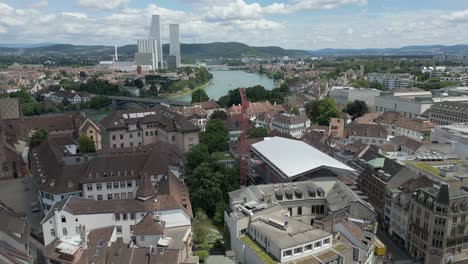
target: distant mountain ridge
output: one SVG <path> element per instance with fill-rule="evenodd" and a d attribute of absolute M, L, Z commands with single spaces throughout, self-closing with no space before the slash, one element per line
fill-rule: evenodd
<path fill-rule="evenodd" d="M 236 42 L 212 42 L 214 43 L 191 44 L 181 44 L 181 52 L 183 57 L 188 57 L 197 59 L 204 58 L 238 58 L 246 56 L 269 57 L 288 56 L 293 57 L 306 56 L 310 55 L 307 51 L 301 50 L 285 49 L 273 46 L 267 47 L 257 47 L 249 46 L 245 44 Z M 61 44 L 57 44 L 25 48 L 4 47 L 0 43 L 0 56 L 2 52 L 20 52 L 26 55 L 60 55 L 71 56 L 75 55 L 84 56 L 103 56 L 107 57 L 114 53 L 114 47 L 102 45 L 83 45 Z M 119 55 L 132 56 L 137 50 L 136 45 L 127 45 L 118 47 Z M 169 54 L 169 45 L 164 43 L 163 50 L 165 54 Z"/>
<path fill-rule="evenodd" d="M 427 55 L 450 54 L 468 54 L 468 44 L 460 44 L 458 45 L 447 46 L 443 45 L 430 45 L 426 46 L 422 45 L 414 46 L 406 46 L 399 48 L 381 48 L 353 49 L 331 49 L 309 50 L 308 52 L 313 55 L 318 56 L 366 56 L 377 56 L 377 55 L 381 56 L 385 55 L 389 56 L 393 55 L 397 56 L 408 55 Z"/>

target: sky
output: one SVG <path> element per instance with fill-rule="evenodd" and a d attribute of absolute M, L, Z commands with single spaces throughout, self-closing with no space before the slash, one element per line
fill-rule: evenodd
<path fill-rule="evenodd" d="M 314 50 L 326 48 L 392 48 L 413 45 L 429 45 L 440 44 L 445 45 L 468 44 L 468 0 L 155 0 L 0 0 L 0 43 L 61 43 L 95 45 L 123 45 L 136 43 L 137 39 L 147 39 L 151 15 L 157 14 L 161 15 L 162 37 L 165 43 L 168 38 L 168 26 L 171 22 L 180 24 L 181 43 L 198 43 L 235 41 L 255 46 L 280 46 L 284 48 Z"/>

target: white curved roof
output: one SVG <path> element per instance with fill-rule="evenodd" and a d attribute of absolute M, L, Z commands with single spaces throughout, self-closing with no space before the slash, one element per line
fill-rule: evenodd
<path fill-rule="evenodd" d="M 272 164 L 280 170 L 287 176 L 290 178 L 306 172 L 314 170 L 324 166 L 343 170 L 354 171 L 353 169 L 311 146 L 301 141 L 279 137 L 273 137 L 254 144 L 250 146 L 263 156 Z"/>

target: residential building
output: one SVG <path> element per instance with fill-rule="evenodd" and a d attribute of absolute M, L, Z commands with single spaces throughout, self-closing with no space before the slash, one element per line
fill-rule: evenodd
<path fill-rule="evenodd" d="M 449 152 L 456 154 L 461 158 L 468 158 L 468 123 L 460 123 L 456 124 L 442 126 L 438 126 L 433 128 L 430 134 L 430 142 L 436 142 L 442 144 L 449 144 L 451 147 Z"/>
<path fill-rule="evenodd" d="M 273 114 L 279 112 L 283 112 L 284 110 L 283 106 L 281 105 L 277 105 L 276 103 L 272 104 L 268 101 L 264 102 L 255 102 L 249 103 L 249 107 L 247 109 L 247 115 L 249 119 L 254 119 L 260 115 L 260 114 L 267 113 Z M 227 109 L 227 111 L 228 115 L 232 115 L 241 114 L 241 112 L 242 108 L 240 104 L 238 105 L 234 105 Z"/>
<path fill-rule="evenodd" d="M 174 107 L 170 108 L 170 110 L 183 116 L 189 121 L 196 126 L 200 128 L 201 131 L 205 131 L 207 123 L 209 117 L 207 111 L 203 109 L 200 105 L 194 105 L 196 106 L 184 107 Z"/>
<path fill-rule="evenodd" d="M 229 193 L 230 202 L 229 208 L 225 213 L 225 223 L 230 233 L 230 246 L 236 253 L 237 260 L 243 263 L 266 263 L 270 262 L 289 263 L 298 262 L 313 263 L 373 263 L 373 250 L 375 213 L 372 207 L 342 182 L 333 177 L 325 177 L 307 181 L 280 184 L 251 185 L 246 188 Z M 356 248 L 355 254 L 348 255 L 351 248 Z"/>
<path fill-rule="evenodd" d="M 45 95 L 46 99 L 50 99 L 53 103 L 59 104 L 65 102 L 65 101 L 70 103 L 74 105 L 85 103 L 91 100 L 92 96 L 92 95 L 86 92 L 77 92 L 73 90 L 69 91 L 62 88 L 59 91 L 55 92 L 51 92 Z"/>
<path fill-rule="evenodd" d="M 428 187 L 424 187 L 414 191 L 410 199 L 408 239 L 407 246 L 409 254 L 416 260 L 421 263 L 427 264 L 461 263 L 466 262 L 466 257 L 468 250 L 464 245 L 466 238 L 466 212 L 468 209 L 468 192 L 462 189 L 451 189 L 446 183 L 438 187 L 432 186 Z"/>
<path fill-rule="evenodd" d="M 409 88 L 412 83 L 414 78 L 412 75 L 408 74 L 403 74 L 381 73 L 370 73 L 368 76 L 368 81 L 371 82 L 376 82 L 381 84 L 384 85 L 385 89 L 388 90 L 394 90 L 400 88 Z"/>
<path fill-rule="evenodd" d="M 386 129 L 382 125 L 376 124 L 366 124 L 352 123 L 346 130 L 347 135 L 347 139 L 344 141 L 350 144 L 356 143 L 371 144 L 383 144 L 387 143 L 387 138 L 388 134 Z"/>
<path fill-rule="evenodd" d="M 369 108 L 373 109 L 375 105 L 375 97 L 381 95 L 381 91 L 377 90 L 378 89 L 366 88 L 343 87 L 341 86 L 333 86 L 329 92 L 328 97 L 334 99 L 336 103 L 341 105 L 345 105 L 349 102 L 354 102 L 352 101 L 358 100 L 365 101 Z"/>
<path fill-rule="evenodd" d="M 192 243 L 191 238 L 191 225 L 192 211 L 188 194 L 188 189 L 182 181 L 171 175 L 164 177 L 156 188 L 152 183 L 149 175 L 145 175 L 137 191 L 136 199 L 110 200 L 95 200 L 72 196 L 55 204 L 41 222 L 46 248 L 51 247 L 61 250 L 61 257 L 77 257 L 74 253 L 80 245 L 87 244 L 85 239 L 80 239 L 84 228 L 88 230 L 96 230 L 110 227 L 115 230 L 114 240 L 129 244 L 133 242 L 136 246 L 150 249 L 160 247 L 178 252 L 175 257 L 182 263 L 191 256 Z M 71 241 L 75 240 L 75 247 L 63 247 L 63 241 Z"/>
<path fill-rule="evenodd" d="M 468 123 L 468 103 L 462 102 L 441 102 L 433 105 L 428 111 L 428 115 L 432 123 L 436 125 L 450 125 L 456 123 Z"/>
<path fill-rule="evenodd" d="M 0 263 L 32 263 L 32 259 L 30 255 L 30 226 L 24 214 L 18 213 L 13 210 L 0 201 Z"/>
<path fill-rule="evenodd" d="M 463 75 L 458 74 L 454 75 L 443 75 L 438 78 L 442 81 L 452 82 L 457 84 L 458 85 L 465 85 L 468 81 L 468 75 L 464 74 Z"/>
<path fill-rule="evenodd" d="M 344 138 L 345 134 L 345 123 L 344 119 L 340 118 L 331 118 L 329 123 L 328 136 L 333 137 Z"/>
<path fill-rule="evenodd" d="M 199 140 L 199 133 L 200 129 L 181 115 L 170 111 L 162 106 L 153 108 L 137 110 L 118 111 L 111 113 L 100 122 L 104 128 L 105 136 L 104 142 L 107 142 L 107 147 L 114 148 L 122 148 L 143 146 L 157 142 L 167 142 L 175 145 L 181 150 L 185 152 L 189 151 L 192 146 L 198 144 Z"/>
<path fill-rule="evenodd" d="M 430 187 L 435 183 L 426 177 L 411 178 L 396 188 L 386 190 L 384 217 L 390 219 L 390 220 L 387 226 L 385 226 L 390 236 L 403 248 L 407 249 L 408 237 L 408 232 L 410 223 L 409 218 L 410 200 L 414 190 L 424 187 Z"/>
<path fill-rule="evenodd" d="M 390 221 L 389 217 L 384 219 L 385 199 L 386 190 L 398 188 L 403 183 L 413 178 L 419 177 L 409 169 L 395 161 L 378 154 L 373 148 L 368 147 L 363 151 L 362 151 L 356 156 L 356 160 L 351 160 L 350 165 L 360 172 L 359 176 L 357 180 L 358 187 L 365 195 L 369 197 L 369 200 L 375 209 L 378 215 L 379 222 L 388 225 Z"/>
<path fill-rule="evenodd" d="M 91 139 L 94 143 L 96 151 L 102 149 L 102 132 L 100 126 L 92 120 L 88 118 L 83 122 L 83 123 L 78 130 L 78 132 L 81 136 L 81 134 L 85 135 Z"/>
<path fill-rule="evenodd" d="M 304 142 L 297 140 L 278 137 L 272 137 L 251 145 L 250 149 L 249 166 L 249 177 L 251 181 L 258 183 L 276 183 L 305 180 L 320 176 L 328 176 L 341 175 L 352 172 L 353 169 Z"/>
<path fill-rule="evenodd" d="M 305 133 L 306 129 L 310 127 L 310 120 L 305 116 L 298 116 L 286 113 L 276 113 L 272 118 L 270 122 L 270 127 L 272 130 L 276 130 L 282 133 L 288 134 L 295 138 L 299 138 Z"/>

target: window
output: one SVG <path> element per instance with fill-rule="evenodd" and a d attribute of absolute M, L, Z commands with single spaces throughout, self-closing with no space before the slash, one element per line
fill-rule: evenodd
<path fill-rule="evenodd" d="M 116 226 L 116 228 L 117 234 L 121 234 L 122 232 L 122 226 Z"/>
<path fill-rule="evenodd" d="M 120 221 L 120 213 L 115 213 L 115 219 L 116 221 Z"/>
<path fill-rule="evenodd" d="M 114 135 L 112 135 L 112 140 L 116 140 L 116 136 Z"/>
<path fill-rule="evenodd" d="M 65 216 L 61 216 L 61 221 L 62 223 L 66 223 L 66 217 Z"/>
<path fill-rule="evenodd" d="M 114 189 L 118 189 L 119 187 L 119 183 L 117 182 L 113 182 L 113 187 Z"/>
<path fill-rule="evenodd" d="M 112 190 L 112 183 L 107 183 L 106 186 L 106 188 L 110 190 L 111 188 Z"/>
<path fill-rule="evenodd" d="M 129 199 L 133 199 L 133 193 L 132 192 L 128 192 L 128 197 Z"/>
<path fill-rule="evenodd" d="M 89 199 L 94 199 L 94 196 L 93 195 L 89 195 L 88 198 Z"/>
<path fill-rule="evenodd" d="M 293 214 L 291 206 L 289 209 L 288 207 L 289 215 L 292 216 Z"/>
<path fill-rule="evenodd" d="M 130 142 L 130 147 L 133 147 L 133 142 Z"/>
<path fill-rule="evenodd" d="M 51 232 L 51 236 L 54 237 L 56 236 L 55 229 L 51 229 L 50 232 Z"/>
<path fill-rule="evenodd" d="M 132 181 L 127 181 L 127 187 L 130 188 L 132 187 Z"/>
<path fill-rule="evenodd" d="M 123 216 L 123 220 L 127 220 L 127 213 L 123 213 L 122 216 Z"/>
<path fill-rule="evenodd" d="M 116 144 L 113 144 L 112 147 L 115 148 L 116 148 Z"/>
<path fill-rule="evenodd" d="M 135 228 L 135 225 L 130 225 L 130 231 L 133 232 Z"/>
<path fill-rule="evenodd" d="M 295 248 L 294 251 L 294 255 L 298 255 L 303 253 L 302 252 L 303 248 L 301 247 L 299 248 Z"/>
<path fill-rule="evenodd" d="M 323 241 L 323 245 L 329 245 L 330 243 L 330 239 L 328 238 L 324 240 Z"/>
<path fill-rule="evenodd" d="M 62 232 L 63 230 L 63 235 L 66 236 L 67 236 L 67 230 L 68 229 L 64 228 L 63 228 Z"/>
<path fill-rule="evenodd" d="M 114 193 L 114 199 L 117 199 L 115 200 L 120 199 L 120 197 L 119 193 Z"/>
<path fill-rule="evenodd" d="M 122 148 L 124 148 L 124 143 L 121 143 L 120 146 Z"/>
<path fill-rule="evenodd" d="M 172 140 L 174 143 L 175 139 L 175 135 L 172 135 Z"/>
<path fill-rule="evenodd" d="M 300 215 L 298 216 L 302 215 L 302 207 L 298 207 L 297 210 L 297 215 Z"/>
<path fill-rule="evenodd" d="M 93 189 L 93 185 L 91 184 L 87 184 L 87 189 L 88 191 L 92 191 Z"/>
<path fill-rule="evenodd" d="M 125 188 L 125 182 L 120 182 L 120 188 Z"/>
<path fill-rule="evenodd" d="M 138 137 L 141 137 L 141 132 L 138 132 L 137 136 L 138 134 Z"/>
<path fill-rule="evenodd" d="M 292 250 L 285 250 L 287 251 L 283 251 L 283 257 L 288 258 L 286 257 L 291 257 L 292 255 Z"/>
<path fill-rule="evenodd" d="M 135 213 L 130 213 L 130 219 L 133 220 L 135 219 Z"/>
<path fill-rule="evenodd" d="M 113 195 L 112 194 L 108 194 L 107 196 L 107 200 L 112 200 L 113 199 Z"/>
<path fill-rule="evenodd" d="M 313 249 L 313 245 L 311 244 L 307 245 L 305 247 L 305 252 L 311 251 Z"/>
<path fill-rule="evenodd" d="M 96 189 L 98 190 L 102 190 L 102 185 L 103 184 L 99 183 L 97 184 L 96 185 Z"/>
<path fill-rule="evenodd" d="M 320 248 L 322 246 L 322 242 L 320 241 L 314 243 L 314 248 Z"/>
<path fill-rule="evenodd" d="M 120 139 L 123 139 L 123 134 L 120 134 Z"/>
<path fill-rule="evenodd" d="M 145 136 L 149 136 L 149 134 L 147 130 L 145 133 Z"/>
<path fill-rule="evenodd" d="M 102 195 L 97 195 L 97 200 L 103 200 L 103 199 Z"/>
<path fill-rule="evenodd" d="M 141 236 L 140 239 L 140 241 L 145 241 L 145 236 Z"/>
<path fill-rule="evenodd" d="M 121 199 L 126 199 L 126 193 L 121 193 Z"/>

